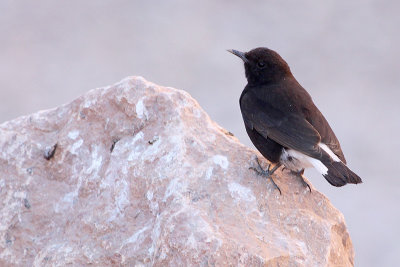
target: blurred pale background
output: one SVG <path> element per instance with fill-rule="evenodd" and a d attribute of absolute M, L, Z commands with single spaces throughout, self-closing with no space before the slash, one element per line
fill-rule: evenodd
<path fill-rule="evenodd" d="M 344 214 L 355 248 L 357 266 L 396 266 L 400 253 L 400 200 L 399 151 L 400 109 L 399 105 L 400 63 L 399 1 L 358 0 L 354 1 L 147 1 L 21 1 L 1 0 L 0 5 L 0 122 L 25 114 L 57 106 L 72 100 L 90 89 L 111 84 L 129 75 L 140 75 L 155 83 L 187 90 L 218 123 L 235 134 L 243 143 L 252 146 L 245 132 L 237 100 L 246 82 L 240 60 L 224 50 L 230 48 L 246 51 L 259 46 L 266 46 L 277 51 L 288 61 L 295 76 L 309 92 L 332 126 L 341 142 L 350 167 L 363 178 L 364 184 L 357 186 L 350 185 L 342 188 L 331 187 L 321 176 L 310 170 L 307 175 L 316 188 L 327 195 Z"/>

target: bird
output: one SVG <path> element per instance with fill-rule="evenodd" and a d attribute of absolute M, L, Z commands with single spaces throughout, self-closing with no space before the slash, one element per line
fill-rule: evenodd
<path fill-rule="evenodd" d="M 239 57 L 243 61 L 247 83 L 240 96 L 239 103 L 247 134 L 258 151 L 271 163 L 265 171 L 262 167 L 257 157 L 258 168 L 252 168 L 259 174 L 268 177 L 281 194 L 280 188 L 272 178 L 272 174 L 281 166 L 302 178 L 303 184 L 311 190 L 310 186 L 304 179 L 303 175 L 306 168 L 313 167 L 333 186 L 340 187 L 345 185 L 362 183 L 362 179 L 346 166 L 346 159 L 336 136 L 326 119 L 314 103 L 310 95 L 299 83 L 294 77 L 288 64 L 276 51 L 263 47 L 259 47 L 246 52 L 231 49 L 227 51 Z M 272 163 L 274 166 L 271 170 Z"/>

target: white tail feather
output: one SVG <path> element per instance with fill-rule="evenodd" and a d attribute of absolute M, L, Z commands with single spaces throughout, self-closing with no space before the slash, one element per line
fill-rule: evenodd
<path fill-rule="evenodd" d="M 339 162 L 341 161 L 336 154 L 334 154 L 332 150 L 325 144 L 323 143 L 319 143 L 319 145 L 325 152 L 329 154 L 329 155 L 334 161 Z"/>
<path fill-rule="evenodd" d="M 326 175 L 328 173 L 328 169 L 320 160 L 309 157 L 309 161 L 317 171 L 319 171 L 322 175 Z"/>

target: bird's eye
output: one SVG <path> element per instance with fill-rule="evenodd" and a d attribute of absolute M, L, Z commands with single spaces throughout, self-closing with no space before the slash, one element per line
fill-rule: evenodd
<path fill-rule="evenodd" d="M 261 61 L 260 60 L 257 64 L 258 67 L 260 68 L 264 68 L 265 67 L 265 63 Z"/>

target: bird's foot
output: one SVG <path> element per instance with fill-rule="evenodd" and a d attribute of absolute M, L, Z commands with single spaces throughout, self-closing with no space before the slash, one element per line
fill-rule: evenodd
<path fill-rule="evenodd" d="M 278 163 L 271 169 L 270 170 L 271 164 L 268 164 L 268 166 L 266 170 L 263 169 L 259 161 L 258 157 L 256 157 L 258 167 L 252 167 L 248 168 L 253 170 L 259 175 L 270 179 L 274 186 L 279 192 L 281 196 L 282 194 L 280 189 L 278 186 L 272 178 L 272 174 L 281 166 L 281 163 Z"/>
<path fill-rule="evenodd" d="M 309 188 L 311 194 L 312 191 L 310 185 L 305 181 L 303 176 L 304 172 L 304 169 L 301 170 L 297 172 L 296 171 L 292 171 L 290 172 L 299 177 L 300 177 L 301 181 L 303 185 L 304 186 Z"/>

